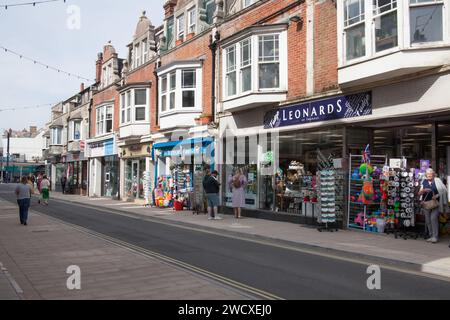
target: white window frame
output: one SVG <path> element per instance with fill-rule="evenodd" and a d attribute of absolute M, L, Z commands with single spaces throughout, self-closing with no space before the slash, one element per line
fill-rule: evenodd
<path fill-rule="evenodd" d="M 450 17 L 448 0 L 430 0 L 426 2 L 410 3 L 410 0 L 407 0 L 408 4 L 407 3 L 406 18 L 407 20 L 405 34 L 405 41 L 408 46 L 416 48 L 417 47 L 426 47 L 434 45 L 444 44 L 445 42 L 449 42 L 450 39 L 447 38 L 449 37 L 448 22 Z M 410 9 L 413 8 L 427 7 L 429 6 L 441 6 L 442 14 L 442 40 L 425 42 L 411 42 L 411 23 L 410 19 L 411 15 Z"/>
<path fill-rule="evenodd" d="M 96 107 L 96 136 L 100 136 L 112 133 L 114 130 L 114 105 L 112 104 L 104 104 Z M 111 131 L 107 133 L 107 124 L 110 120 L 111 122 Z M 111 119 L 108 119 L 107 113 L 108 109 L 111 110 Z"/>
<path fill-rule="evenodd" d="M 141 42 L 142 54 L 142 64 L 145 64 L 148 60 L 148 42 L 147 38 Z"/>
<path fill-rule="evenodd" d="M 177 78 L 176 70 L 171 72 L 167 74 L 168 84 L 168 106 L 167 110 L 171 111 L 175 109 L 177 104 L 176 94 L 177 84 Z"/>
<path fill-rule="evenodd" d="M 394 51 L 399 48 L 401 40 L 401 34 L 403 30 L 400 30 L 401 26 L 399 14 L 399 6 L 402 0 L 390 0 L 390 3 L 380 7 L 373 5 L 372 8 L 372 18 L 371 16 L 372 24 L 371 36 L 372 40 L 372 53 L 374 56 L 388 52 Z M 376 24 L 375 20 L 383 16 L 392 14 L 392 13 L 396 12 L 397 30 L 397 45 L 390 48 L 384 49 L 385 50 L 376 51 Z M 386 7 L 391 6 L 385 11 L 381 13 L 381 9 Z M 372 0 L 377 2 L 381 0 L 379 0 Z"/>
<path fill-rule="evenodd" d="M 76 119 L 78 120 L 71 120 L 69 123 L 69 140 L 72 141 L 78 141 L 82 140 L 82 120 Z M 76 127 L 77 123 L 79 126 L 79 136 L 80 137 L 76 138 Z"/>
<path fill-rule="evenodd" d="M 345 19 L 346 15 L 346 12 L 348 12 L 349 8 L 348 2 L 344 0 L 342 5 L 343 9 L 342 13 L 343 25 L 343 33 L 342 31 L 343 37 L 342 41 L 343 57 L 344 61 L 357 61 L 365 58 L 368 53 L 367 42 L 371 35 L 367 33 L 367 29 L 366 24 L 368 12 L 371 10 L 367 8 L 367 0 L 358 0 L 359 2 L 364 4 L 364 11 L 361 11 L 361 5 L 360 8 L 359 16 L 353 17 L 351 20 L 355 20 L 359 18 L 359 20 L 352 23 L 349 18 Z M 364 47 L 364 54 L 359 57 L 354 58 L 350 59 L 347 59 L 347 33 L 349 29 L 352 29 L 360 25 L 364 26 L 364 36 L 365 40 Z"/>
<path fill-rule="evenodd" d="M 252 52 L 253 54 L 252 38 L 250 37 L 248 38 L 240 41 L 240 56 L 239 75 L 241 83 L 240 84 L 240 89 L 242 93 L 245 93 L 253 90 L 253 66 L 252 64 L 253 60 Z M 244 90 L 244 79 L 243 81 L 244 71 L 245 69 L 250 69 L 250 87 L 248 90 Z M 248 46 L 249 53 L 249 57 L 248 60 L 244 60 L 243 56 L 244 56 L 244 46 Z"/>
<path fill-rule="evenodd" d="M 279 27 L 265 28 L 253 30 L 224 44 L 221 51 L 222 57 L 222 94 L 224 102 L 230 100 L 246 95 L 262 93 L 277 93 L 287 91 L 288 81 L 288 72 L 287 67 L 288 63 L 287 32 L 286 28 Z M 278 63 L 279 67 L 279 88 L 260 88 L 259 83 L 259 69 L 260 63 Z M 278 58 L 276 61 L 259 62 L 259 36 L 278 36 L 278 45 L 279 43 Z M 228 66 L 228 49 L 236 47 L 236 94 L 232 95 L 228 95 L 228 77 L 234 72 L 232 66 Z M 242 71 L 251 65 L 251 90 L 243 91 Z M 251 55 L 251 64 L 246 64 L 242 59 L 243 52 L 241 47 L 246 41 L 250 41 Z"/>
<path fill-rule="evenodd" d="M 188 34 L 192 33 L 196 33 L 197 15 L 196 7 L 195 6 L 188 9 L 187 13 L 188 19 Z"/>
<path fill-rule="evenodd" d="M 145 123 L 149 122 L 149 89 L 145 87 L 135 87 L 121 93 L 121 114 L 120 112 L 121 122 L 120 120 L 121 127 L 131 124 L 140 123 Z M 142 105 L 136 105 L 136 100 L 135 98 L 136 90 L 145 90 L 146 103 Z M 136 114 L 137 116 L 136 108 L 145 108 L 145 120 L 136 120 Z"/>
<path fill-rule="evenodd" d="M 159 72 L 158 71 L 159 82 L 165 77 L 167 78 L 167 89 L 164 93 L 162 90 L 162 86 L 159 86 L 158 98 L 159 100 L 159 115 L 162 117 L 172 114 L 187 112 L 187 113 L 194 112 L 202 113 L 202 82 L 202 66 L 201 62 L 190 62 L 188 63 L 181 63 L 170 67 Z M 184 70 L 195 70 L 195 88 L 183 88 L 182 77 Z M 183 91 L 195 91 L 194 99 L 195 103 L 195 107 L 183 107 Z M 174 108 L 170 110 L 170 97 L 172 93 L 174 97 Z M 166 95 L 166 110 L 162 110 L 162 97 Z M 172 87 L 172 79 L 171 74 L 175 74 L 175 88 Z"/>
<path fill-rule="evenodd" d="M 176 26 L 177 24 L 177 40 L 184 40 L 185 38 L 185 30 L 186 28 L 185 23 L 186 25 L 185 17 L 184 13 L 178 16 L 176 20 L 177 21 Z"/>
<path fill-rule="evenodd" d="M 168 99 L 169 93 L 168 95 L 169 81 L 169 75 L 165 75 L 160 79 L 161 83 L 160 92 L 161 99 L 160 108 L 161 112 L 165 112 L 167 111 L 169 106 L 168 103 Z M 163 84 L 165 81 L 165 87 Z"/>
<path fill-rule="evenodd" d="M 258 73 L 261 66 L 261 65 L 268 64 L 274 64 L 278 65 L 278 73 L 280 78 L 280 38 L 278 34 L 265 34 L 263 35 L 259 35 L 258 38 Z M 270 56 L 267 57 L 263 56 L 261 60 L 261 53 L 259 49 L 260 41 L 261 43 L 262 38 L 266 38 L 264 37 L 274 37 L 273 43 L 278 42 L 278 55 Z M 278 79 L 279 84 L 278 87 L 266 88 L 261 88 L 260 84 L 258 82 L 258 87 L 260 91 L 272 90 L 276 90 L 280 88 L 280 79 Z M 259 77 L 259 72 L 258 75 L 258 81 L 260 80 Z M 268 41 L 263 40 L 263 43 Z M 277 42 L 275 39 L 276 36 L 277 40 Z"/>
<path fill-rule="evenodd" d="M 194 69 L 182 69 L 181 72 L 181 83 L 182 81 L 181 88 L 181 98 L 182 96 L 181 103 L 181 107 L 186 109 L 190 109 L 195 108 L 196 104 L 195 100 L 196 82 L 196 70 Z M 192 106 L 184 106 L 184 101 L 183 96 L 184 92 L 189 92 L 194 92 L 194 105 Z M 193 85 L 192 86 L 188 86 L 184 84 L 184 74 L 188 72 L 193 73 L 194 81 Z"/>
<path fill-rule="evenodd" d="M 58 146 L 62 145 L 62 132 L 63 128 L 61 127 L 54 127 L 50 129 L 51 138 L 50 136 L 50 146 Z"/>
<path fill-rule="evenodd" d="M 225 71 L 226 69 L 225 78 L 225 86 L 226 96 L 229 97 L 233 97 L 237 95 L 238 95 L 239 89 L 238 79 L 237 72 L 237 67 L 238 61 L 237 56 L 238 46 L 239 45 L 235 44 L 225 49 Z M 235 79 L 235 91 L 234 93 L 230 93 L 229 82 L 229 80 L 233 75 Z M 234 65 L 229 65 L 229 57 L 230 55 L 234 55 Z"/>
<path fill-rule="evenodd" d="M 242 0 L 242 8 L 246 8 L 250 6 L 256 2 L 258 0 Z"/>
<path fill-rule="evenodd" d="M 135 52 L 135 68 L 139 67 L 141 64 L 141 45 L 140 43 L 136 43 L 134 46 Z"/>

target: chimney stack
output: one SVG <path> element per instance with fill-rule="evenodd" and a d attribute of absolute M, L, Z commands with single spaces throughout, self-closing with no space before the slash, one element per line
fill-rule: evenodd
<path fill-rule="evenodd" d="M 98 54 L 98 58 L 96 62 L 96 81 L 97 83 L 100 82 L 101 78 L 102 69 L 103 59 L 103 55 L 104 54 L 100 53 Z"/>
<path fill-rule="evenodd" d="M 80 88 L 80 92 L 83 92 L 85 89 L 85 87 L 84 83 L 81 83 Z"/>

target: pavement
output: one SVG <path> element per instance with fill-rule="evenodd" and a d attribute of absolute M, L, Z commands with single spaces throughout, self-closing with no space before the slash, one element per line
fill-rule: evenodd
<path fill-rule="evenodd" d="M 102 198 L 90 198 L 74 195 L 64 195 L 60 193 L 54 192 L 52 198 L 63 201 L 68 201 L 79 204 L 97 207 L 113 213 L 137 216 L 143 219 L 158 219 L 173 224 L 193 227 L 207 231 L 219 232 L 233 236 L 272 241 L 295 246 L 319 253 L 331 254 L 345 258 L 355 258 L 373 262 L 450 278 L 450 238 L 442 238 L 439 243 L 433 244 L 425 242 L 424 239 L 395 239 L 393 235 L 369 233 L 352 230 L 340 230 L 336 232 L 318 232 L 317 229 L 292 223 L 250 218 L 236 219 L 229 215 L 220 215 L 224 220 L 208 220 L 205 215 L 195 215 L 190 211 L 175 211 L 171 209 L 152 208 L 132 203 Z"/>
<path fill-rule="evenodd" d="M 16 204 L 0 199 L 0 300 L 91 300 L 106 299 L 137 300 L 246 300 L 252 298 L 241 292 L 164 262 L 158 259 L 143 255 L 129 248 L 112 243 L 45 215 L 31 210 L 29 220 L 33 222 L 26 226 L 20 226 Z M 69 266 L 78 266 L 81 271 L 81 290 L 69 290 L 67 284 L 71 273 L 67 273 Z"/>

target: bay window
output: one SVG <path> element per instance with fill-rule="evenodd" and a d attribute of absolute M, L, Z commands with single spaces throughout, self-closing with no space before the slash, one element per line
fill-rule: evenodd
<path fill-rule="evenodd" d="M 226 49 L 226 76 L 227 82 L 226 80 L 227 95 L 230 96 L 236 95 L 237 92 L 236 87 L 237 89 L 236 80 L 236 45 Z"/>
<path fill-rule="evenodd" d="M 170 73 L 170 83 L 169 102 L 169 109 L 171 110 L 175 109 L 175 98 L 176 80 L 176 73 L 175 71 Z"/>
<path fill-rule="evenodd" d="M 279 74 L 279 35 L 266 35 L 264 36 L 259 36 L 259 89 L 265 89 L 278 88 L 280 75 Z"/>
<path fill-rule="evenodd" d="M 161 72 L 157 75 L 160 77 L 161 84 L 159 94 L 160 108 L 161 114 L 177 111 L 193 112 L 201 108 L 202 77 L 201 72 L 201 63 L 184 63 L 179 66 L 173 66 L 169 69 Z"/>
<path fill-rule="evenodd" d="M 137 122 L 147 121 L 148 101 L 148 90 L 145 88 L 134 88 L 136 89 L 131 89 L 121 94 L 121 124 L 127 124 Z M 162 81 L 162 85 L 164 85 L 164 81 Z"/>
<path fill-rule="evenodd" d="M 126 98 L 125 94 L 121 94 L 121 124 L 124 124 L 126 121 Z"/>
<path fill-rule="evenodd" d="M 81 140 L 81 120 L 77 120 L 73 121 L 70 121 L 69 126 L 69 140 L 72 141 L 77 141 Z"/>
<path fill-rule="evenodd" d="M 286 90 L 287 82 L 287 38 L 285 29 L 279 27 L 262 30 L 255 29 L 251 34 L 238 39 L 235 43 L 228 45 L 224 44 L 223 57 L 224 62 L 223 67 L 223 93 L 226 98 L 234 98 L 244 94 L 253 93 L 274 93 L 278 91 Z M 269 29 L 271 33 L 267 33 Z"/>
<path fill-rule="evenodd" d="M 60 127 L 55 127 L 50 129 L 50 144 L 53 145 L 61 145 L 62 143 L 62 128 Z"/>
<path fill-rule="evenodd" d="M 344 24 L 345 40 L 346 56 L 347 60 L 349 60 L 365 56 L 366 53 L 365 48 L 365 0 L 346 0 L 344 3 Z"/>
<path fill-rule="evenodd" d="M 96 134 L 97 136 L 109 133 L 111 133 L 113 128 L 113 106 L 111 105 L 106 105 L 98 107 L 97 106 L 96 113 Z"/>
<path fill-rule="evenodd" d="M 375 32 L 375 51 L 378 52 L 392 48 L 398 46 L 398 35 L 397 12 L 397 0 L 373 0 L 374 4 L 373 13 L 373 17 Z"/>
<path fill-rule="evenodd" d="M 182 70 L 182 107 L 185 108 L 191 108 L 195 107 L 195 95 L 196 79 L 195 75 L 196 71 L 194 70 Z"/>
<path fill-rule="evenodd" d="M 246 92 L 252 90 L 252 56 L 251 39 L 248 39 L 241 41 L 240 45 L 241 49 L 241 88 L 242 92 Z"/>
<path fill-rule="evenodd" d="M 410 4 L 410 39 L 411 43 L 416 43 L 435 42 L 443 40 L 443 0 L 409 0 Z"/>
<path fill-rule="evenodd" d="M 136 89 L 134 90 L 135 96 L 134 104 L 135 116 L 135 121 L 144 121 L 146 120 L 147 98 L 147 90 L 145 89 Z"/>
<path fill-rule="evenodd" d="M 164 112 L 167 110 L 167 83 L 168 81 L 167 76 L 163 76 L 161 80 L 161 111 Z"/>

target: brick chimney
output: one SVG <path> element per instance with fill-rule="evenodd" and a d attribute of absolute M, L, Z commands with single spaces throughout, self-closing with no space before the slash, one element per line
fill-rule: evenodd
<path fill-rule="evenodd" d="M 35 126 L 30 126 L 29 128 L 30 134 L 31 136 L 35 136 L 37 133 L 37 127 Z"/>
<path fill-rule="evenodd" d="M 80 92 L 83 92 L 85 90 L 85 86 L 84 83 L 81 83 L 80 86 Z"/>
<path fill-rule="evenodd" d="M 96 82 L 100 82 L 101 78 L 102 69 L 103 61 L 103 55 L 104 54 L 100 53 L 98 54 L 98 58 L 96 62 Z"/>
<path fill-rule="evenodd" d="M 163 7 L 165 11 L 165 18 L 167 18 L 173 15 L 174 13 L 175 7 L 177 4 L 177 0 L 167 0 Z"/>

